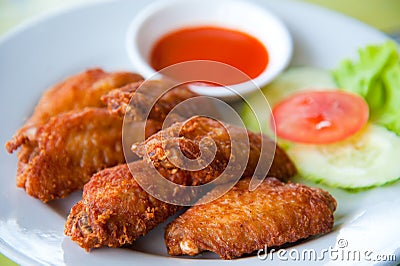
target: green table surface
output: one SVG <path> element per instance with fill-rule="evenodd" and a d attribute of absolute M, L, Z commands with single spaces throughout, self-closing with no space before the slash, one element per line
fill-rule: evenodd
<path fill-rule="evenodd" d="M 351 16 L 400 39 L 400 0 L 334 0 L 302 0 L 324 6 L 329 8 Z M 22 0 L 18 1 L 8 0 L 0 0 L 0 37 L 6 32 L 10 31 L 17 25 L 24 21 L 36 16 L 39 16 L 45 12 L 48 12 L 54 9 L 59 9 L 71 5 L 75 5 L 84 1 L 82 0 L 72 0 L 68 1 L 58 0 Z M 17 264 L 0 253 L 0 266 L 13 266 Z M 93 0 L 83 0 L 86 1 L 95 1 Z"/>

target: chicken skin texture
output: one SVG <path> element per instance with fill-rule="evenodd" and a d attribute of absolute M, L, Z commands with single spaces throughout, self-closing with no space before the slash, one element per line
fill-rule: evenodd
<path fill-rule="evenodd" d="M 290 183 L 286 184 L 274 178 L 268 178 L 255 190 L 250 192 L 248 188 L 250 179 L 246 178 L 238 182 L 234 188 L 220 198 L 206 204 L 193 206 L 166 227 L 165 234 L 165 241 L 169 255 L 189 255 L 193 256 L 204 251 L 211 251 L 217 254 L 223 259 L 230 259 L 240 257 L 266 247 L 276 247 L 315 235 L 326 233 L 332 230 L 334 222 L 333 212 L 336 208 L 336 202 L 330 194 L 318 188 L 312 188 L 299 184 Z"/>
<path fill-rule="evenodd" d="M 87 108 L 82 111 L 64 113 L 54 117 L 46 124 L 38 128 L 33 140 L 29 139 L 23 146 L 18 155 L 19 160 L 17 172 L 17 186 L 25 189 L 28 194 L 45 202 L 58 198 L 63 198 L 74 190 L 81 189 L 94 173 L 102 169 L 125 162 L 122 148 L 121 135 L 122 119 L 111 114 L 104 108 Z"/>

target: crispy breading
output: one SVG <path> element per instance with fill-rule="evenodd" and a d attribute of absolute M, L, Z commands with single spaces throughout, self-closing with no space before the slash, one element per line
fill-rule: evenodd
<path fill-rule="evenodd" d="M 107 246 L 115 247 L 131 243 L 138 237 L 145 234 L 159 223 L 163 222 L 167 217 L 174 214 L 179 208 L 175 205 L 165 203 L 150 196 L 139 186 L 131 175 L 132 170 L 136 178 L 154 180 L 151 172 L 147 170 L 151 168 L 148 159 L 130 163 L 130 172 L 127 165 L 104 170 L 94 175 L 84 188 L 83 200 L 73 207 L 66 224 L 65 233 L 85 249 Z M 177 142 L 183 153 L 188 159 L 196 159 L 200 154 L 200 140 L 206 136 L 213 138 L 217 145 L 216 158 L 205 169 L 194 171 L 179 169 L 166 160 L 165 155 L 175 153 L 168 145 L 163 147 L 160 135 L 172 136 L 171 132 L 182 127 L 182 123 L 177 123 L 149 138 L 149 140 L 136 145 L 134 150 L 140 155 L 148 151 L 154 166 L 163 177 L 177 184 L 191 186 L 204 184 L 215 179 L 223 172 L 229 158 L 229 139 L 226 135 L 226 130 L 220 122 L 206 118 L 196 117 L 186 122 L 181 130 L 182 136 L 178 138 L 167 138 L 167 140 Z M 274 158 L 289 166 L 280 177 L 283 179 L 295 173 L 294 166 L 282 151 Z M 253 134 L 251 138 L 257 138 L 253 145 L 259 145 L 258 140 L 260 136 L 229 125 L 224 126 L 233 127 L 232 131 L 237 130 L 236 134 Z M 158 210 L 154 217 L 146 220 L 148 210 L 154 209 Z M 246 172 L 252 173 L 257 163 L 249 163 Z M 251 148 L 250 153 L 259 152 L 259 148 Z M 253 161 L 259 158 L 255 155 L 251 155 Z M 276 173 L 283 172 L 272 170 Z"/>
<path fill-rule="evenodd" d="M 7 150 L 11 153 L 30 139 L 31 142 L 38 127 L 48 122 L 50 118 L 58 114 L 74 110 L 79 111 L 86 107 L 101 107 L 105 104 L 99 99 L 102 95 L 114 89 L 129 83 L 136 82 L 143 79 L 140 75 L 128 72 L 117 72 L 107 73 L 100 69 L 91 69 L 70 77 L 45 92 L 39 101 L 31 117 L 26 122 L 22 128 L 14 135 L 12 139 L 6 143 Z"/>
<path fill-rule="evenodd" d="M 86 249 L 95 248 L 104 246 L 115 247 L 119 247 L 126 244 L 130 244 L 139 237 L 145 234 L 159 224 L 163 222 L 170 216 L 176 213 L 181 207 L 163 202 L 156 199 L 143 190 L 133 177 L 126 163 L 115 167 L 106 169 L 95 174 L 91 179 L 84 187 L 84 191 L 82 199 L 72 209 L 65 226 L 65 234 L 82 247 Z M 139 161 L 132 164 L 143 163 Z"/>
<path fill-rule="evenodd" d="M 263 156 L 273 160 L 267 176 L 273 176 L 285 181 L 296 174 L 296 168 L 284 151 L 271 140 L 266 137 L 229 124 L 224 124 L 213 119 L 205 117 L 195 116 L 183 122 L 174 124 L 170 127 L 158 132 L 143 142 L 132 146 L 132 150 L 141 157 L 145 157 L 146 152 L 149 156 L 145 158 L 149 160 L 159 169 L 168 169 L 171 171 L 177 171 L 194 178 L 189 182 L 193 185 L 203 184 L 212 180 L 225 169 L 230 159 L 232 140 L 235 140 L 239 144 L 245 144 L 243 137 L 248 136 L 249 142 L 249 154 L 246 167 L 242 176 L 248 176 L 253 175 L 260 157 L 261 149 L 261 141 L 265 147 L 264 153 L 272 153 Z M 167 149 L 177 143 L 183 154 L 190 159 L 196 159 L 200 154 L 200 143 L 204 138 L 209 138 L 213 140 L 217 146 L 217 150 L 214 159 L 210 165 L 199 171 L 188 171 L 180 169 L 171 163 L 167 155 L 175 155 L 177 153 Z M 212 169 L 218 169 L 218 173 L 212 171 Z M 260 162 L 265 164 L 269 166 L 268 162 Z M 175 158 L 178 162 L 182 158 Z M 237 152 L 243 152 L 242 149 Z"/>
<path fill-rule="evenodd" d="M 181 255 L 185 254 L 193 256 L 204 251 L 211 251 L 217 253 L 222 259 L 230 259 L 240 257 L 266 247 L 276 247 L 315 235 L 326 233 L 332 230 L 334 222 L 333 212 L 336 208 L 336 202 L 330 194 L 318 188 L 310 188 L 304 185 L 291 183 L 285 184 L 274 178 L 267 178 L 256 190 L 249 192 L 249 179 L 244 179 L 238 182 L 234 188 L 220 198 L 206 204 L 193 206 L 166 227 L 165 240 L 169 255 Z"/>
<path fill-rule="evenodd" d="M 17 175 L 17 186 L 24 188 L 28 194 L 45 202 L 57 198 L 61 198 L 73 191 L 81 188 L 90 179 L 91 175 L 100 170 L 124 162 L 121 137 L 122 119 L 109 113 L 106 108 L 87 108 L 82 111 L 64 113 L 50 119 L 48 123 L 38 128 L 33 140 L 28 139 L 18 155 L 19 159 Z"/>

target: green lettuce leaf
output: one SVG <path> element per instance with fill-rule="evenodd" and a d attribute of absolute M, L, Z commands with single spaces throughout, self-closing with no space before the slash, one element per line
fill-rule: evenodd
<path fill-rule="evenodd" d="M 341 89 L 359 94 L 365 99 L 369 106 L 370 112 L 370 121 L 383 125 L 400 136 L 400 64 L 397 44 L 391 41 L 388 41 L 380 45 L 371 45 L 359 50 L 359 56 L 358 61 L 354 61 L 347 59 L 341 62 L 338 68 L 333 71 L 334 78 L 337 84 Z"/>

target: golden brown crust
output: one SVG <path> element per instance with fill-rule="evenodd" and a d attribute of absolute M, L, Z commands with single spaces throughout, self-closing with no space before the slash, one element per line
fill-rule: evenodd
<path fill-rule="evenodd" d="M 104 105 L 100 99 L 101 95 L 105 94 L 113 89 L 129 83 L 136 82 L 143 79 L 140 75 L 134 73 L 124 72 L 119 72 L 107 73 L 100 69 L 90 69 L 76 75 L 70 77 L 46 91 L 39 101 L 31 117 L 26 122 L 24 126 L 16 133 L 12 139 L 6 143 L 6 149 L 11 153 L 19 147 L 27 142 L 30 137 L 31 139 L 38 127 L 48 122 L 50 118 L 56 115 L 74 110 L 79 111 L 86 107 L 102 107 Z"/>
<path fill-rule="evenodd" d="M 92 174 L 104 168 L 124 162 L 121 138 L 122 119 L 112 115 L 104 108 L 87 108 L 80 112 L 63 113 L 50 119 L 48 123 L 38 128 L 33 140 L 27 139 L 18 155 L 19 161 L 17 175 L 17 185 L 25 189 L 28 194 L 40 199 L 45 202 L 57 198 L 61 198 L 73 191 L 81 188 L 90 178 Z"/>
<path fill-rule="evenodd" d="M 222 259 L 232 259 L 266 247 L 272 247 L 279 246 L 312 236 L 331 231 L 334 223 L 333 213 L 336 207 L 336 202 L 333 197 L 323 190 L 293 183 L 285 184 L 274 178 L 267 178 L 255 191 L 249 192 L 249 179 L 240 180 L 235 187 L 223 196 L 209 203 L 192 207 L 174 221 L 167 226 L 165 233 L 165 240 L 169 255 L 195 255 L 203 251 L 207 250 L 217 253 Z"/>
<path fill-rule="evenodd" d="M 88 249 L 104 246 L 115 247 L 119 247 L 126 244 L 130 244 L 139 237 L 145 234 L 159 224 L 163 222 L 170 216 L 176 213 L 181 207 L 165 203 L 154 198 L 148 194 L 140 187 L 131 174 L 127 165 L 124 164 L 98 172 L 92 178 L 85 186 L 82 200 L 75 205 L 72 209 L 65 226 L 65 234 L 69 236 L 83 248 Z"/>
<path fill-rule="evenodd" d="M 66 224 L 65 234 L 69 236 L 83 248 L 88 249 L 103 246 L 115 247 L 131 243 L 138 237 L 145 234 L 159 223 L 163 222 L 167 217 L 174 214 L 179 208 L 174 205 L 167 204 L 155 199 L 140 188 L 130 173 L 133 170 L 137 178 L 153 180 L 152 172 L 146 170 L 151 162 L 163 177 L 177 184 L 190 186 L 204 184 L 216 178 L 223 172 L 228 160 L 230 149 L 230 140 L 225 129 L 221 123 L 211 119 L 203 118 L 193 118 L 181 128 L 179 123 L 156 134 L 143 143 L 137 144 L 135 150 L 140 155 L 147 151 L 150 157 L 150 161 L 147 160 L 137 161 L 130 164 L 130 171 L 126 165 L 104 170 L 94 175 L 84 189 L 83 200 L 73 208 Z M 172 149 L 163 146 L 163 141 L 170 141 L 178 143 L 183 153 L 187 158 L 194 159 L 200 155 L 199 141 L 206 136 L 212 138 L 217 144 L 217 151 L 215 159 L 204 169 L 197 171 L 193 171 L 178 169 L 165 158 L 166 153 L 175 153 Z M 177 128 L 181 130 L 183 136 L 170 138 L 170 134 Z M 150 219 L 146 220 L 148 209 L 154 209 L 158 212 Z M 247 172 L 252 173 L 256 164 L 252 163 L 248 167 Z M 294 173 L 293 169 L 289 168 L 282 177 Z M 247 131 L 233 127 L 233 131 L 237 130 L 246 135 Z M 254 147 L 250 152 L 259 152 L 259 149 Z M 284 162 L 291 164 L 290 160 L 283 158 Z M 166 139 L 159 139 L 163 133 Z M 260 135 L 255 134 L 250 137 L 256 138 Z M 258 156 L 251 156 L 251 158 L 258 160 Z M 259 145 L 256 140 L 254 145 Z M 138 223 L 141 227 L 135 227 Z"/>
<path fill-rule="evenodd" d="M 238 138 L 237 143 L 244 137 L 248 136 L 249 140 L 249 156 L 243 176 L 249 176 L 253 174 L 259 161 L 261 150 L 261 142 L 267 146 L 266 152 L 271 152 L 272 156 L 275 148 L 275 153 L 271 167 L 268 172 L 268 176 L 273 176 L 285 181 L 296 174 L 296 168 L 284 151 L 269 139 L 264 136 L 227 124 L 223 124 L 213 119 L 204 117 L 197 116 L 181 123 L 176 123 L 150 137 L 145 141 L 132 146 L 132 150 L 141 157 L 145 157 L 146 152 L 149 156 L 145 158 L 152 162 L 159 170 L 168 169 L 174 172 L 179 172 L 183 175 L 189 175 L 195 179 L 188 181 L 193 185 L 203 184 L 211 181 L 223 172 L 230 160 L 232 139 Z M 196 159 L 200 154 L 199 142 L 205 138 L 209 138 L 215 141 L 217 149 L 214 159 L 210 165 L 199 171 L 188 171 L 180 169 L 170 162 L 167 156 L 175 153 L 167 148 L 177 142 L 183 154 L 190 159 Z"/>

